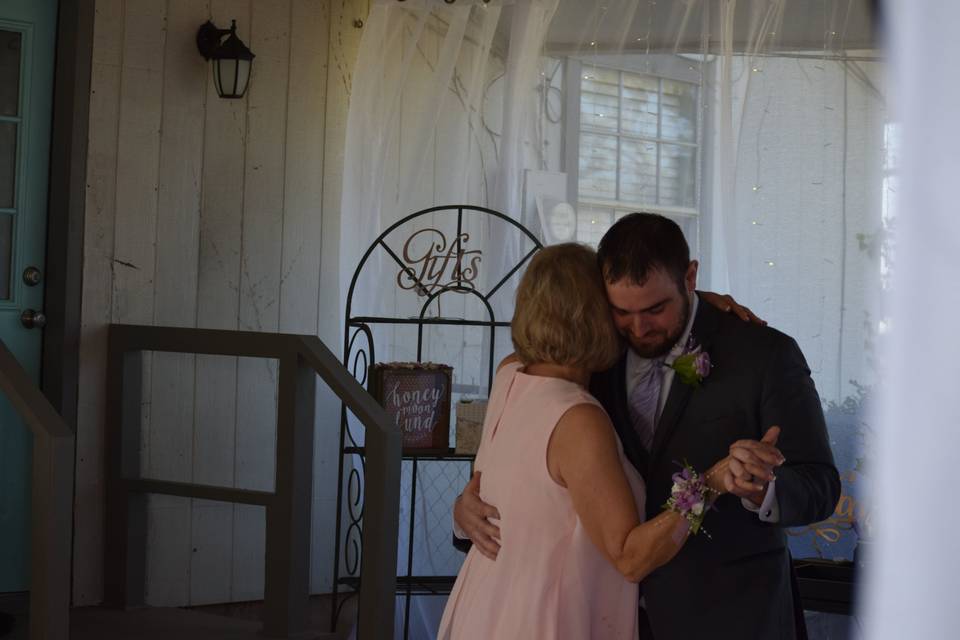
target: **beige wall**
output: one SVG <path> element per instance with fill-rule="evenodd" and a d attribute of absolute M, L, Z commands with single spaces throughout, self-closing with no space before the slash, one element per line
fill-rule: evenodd
<path fill-rule="evenodd" d="M 333 346 L 339 341 L 336 273 L 343 144 L 351 70 L 361 32 L 353 23 L 367 12 L 367 0 L 97 0 L 91 97 L 85 241 L 75 532 L 74 600 L 77 605 L 97 604 L 102 599 L 103 445 L 106 328 L 110 322 L 316 334 Z M 265 361 L 161 354 L 145 359 L 142 470 L 148 477 L 258 489 L 272 489 L 276 366 Z M 149 510 L 148 602 L 160 606 L 256 599 L 262 595 L 264 524 L 260 508 L 155 496 Z M 319 592 L 329 589 L 336 482 L 337 409 L 327 391 L 320 392 L 317 433 L 311 588 Z M 256 55 L 249 92 L 244 100 L 220 100 L 213 89 L 210 68 L 195 49 L 195 31 L 207 18 L 224 28 L 235 18 L 240 36 Z"/>

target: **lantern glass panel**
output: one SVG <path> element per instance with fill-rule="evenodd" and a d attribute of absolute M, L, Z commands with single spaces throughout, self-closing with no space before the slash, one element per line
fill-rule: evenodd
<path fill-rule="evenodd" d="M 214 61 L 214 76 L 219 96 L 224 97 L 242 97 L 246 90 L 250 72 L 250 60 L 219 59 Z"/>
<path fill-rule="evenodd" d="M 237 76 L 236 93 L 237 96 L 242 96 L 246 91 L 248 86 L 251 64 L 251 60 L 237 60 L 236 62 L 238 70 Z"/>

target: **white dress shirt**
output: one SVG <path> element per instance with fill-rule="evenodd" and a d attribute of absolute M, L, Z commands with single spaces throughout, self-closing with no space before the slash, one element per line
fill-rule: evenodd
<path fill-rule="evenodd" d="M 741 499 L 741 503 L 745 509 L 758 514 L 759 519 L 764 522 L 775 523 L 779 522 L 779 507 L 776 499 L 775 480 L 769 483 L 763 502 L 758 506 L 746 499 Z M 646 376 L 653 364 L 652 360 L 637 355 L 632 349 L 628 349 L 625 374 L 626 390 L 628 398 L 640 380 Z M 669 365 L 682 354 L 690 335 L 699 304 L 699 299 L 698 295 L 693 295 L 690 308 L 690 316 L 686 326 L 680 338 L 665 358 L 665 363 Z M 655 430 L 661 413 L 666 403 L 675 374 L 674 369 L 667 367 L 663 374 L 657 411 L 657 418 L 654 422 Z"/>

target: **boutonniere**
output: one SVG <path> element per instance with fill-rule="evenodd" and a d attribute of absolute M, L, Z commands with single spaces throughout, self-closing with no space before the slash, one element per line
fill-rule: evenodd
<path fill-rule="evenodd" d="M 712 366 L 709 354 L 701 349 L 701 345 L 697 345 L 691 334 L 681 354 L 667 365 L 675 371 L 681 382 L 697 388 L 711 372 Z"/>

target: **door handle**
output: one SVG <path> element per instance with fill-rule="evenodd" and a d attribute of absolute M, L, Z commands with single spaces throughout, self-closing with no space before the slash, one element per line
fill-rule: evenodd
<path fill-rule="evenodd" d="M 41 312 L 36 311 L 32 309 L 27 309 L 22 312 L 20 318 L 21 324 L 28 329 L 43 329 L 47 323 L 46 315 Z"/>
<path fill-rule="evenodd" d="M 23 271 L 22 277 L 25 284 L 32 287 L 38 285 L 42 279 L 42 275 L 39 269 L 33 266 L 29 266 Z"/>

